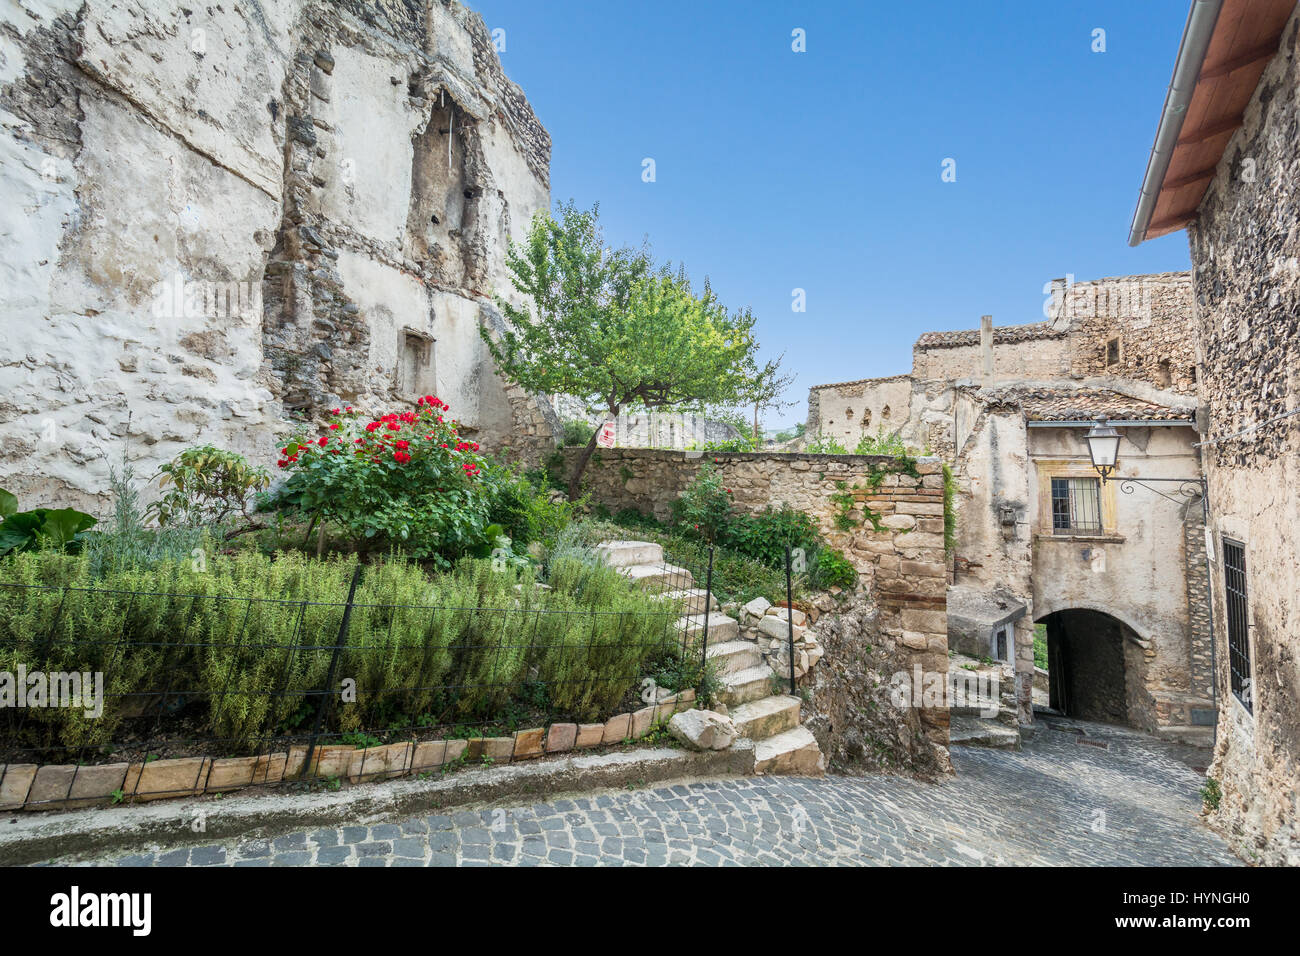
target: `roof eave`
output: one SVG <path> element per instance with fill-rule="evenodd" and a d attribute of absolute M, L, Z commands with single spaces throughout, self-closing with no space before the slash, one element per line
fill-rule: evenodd
<path fill-rule="evenodd" d="M 1149 236 L 1152 214 L 1182 129 L 1188 105 L 1191 100 L 1222 5 L 1222 0 L 1194 0 L 1186 23 L 1153 145 L 1149 157 L 1130 231 L 1129 246 L 1137 246 Z"/>

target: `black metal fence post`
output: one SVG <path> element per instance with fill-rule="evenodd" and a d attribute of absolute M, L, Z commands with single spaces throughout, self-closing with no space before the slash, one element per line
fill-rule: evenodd
<path fill-rule="evenodd" d="M 789 674 L 791 694 L 795 695 L 796 685 L 794 649 L 792 587 L 792 576 L 791 572 L 792 560 L 791 548 L 788 544 L 785 549 L 786 581 L 787 602 L 786 600 L 788 640 L 788 651 L 790 659 L 789 668 Z"/>
<path fill-rule="evenodd" d="M 313 728 L 300 777 L 308 776 L 326 713 L 333 698 L 333 689 L 339 658 L 347 637 L 356 590 L 362 577 L 362 565 L 358 564 L 354 570 L 336 642 L 333 648 L 332 656 L 325 683 L 319 692 L 322 698 L 317 710 Z"/>
<path fill-rule="evenodd" d="M 706 677 L 707 661 L 709 617 L 711 610 L 711 594 L 714 554 L 714 548 L 710 544 L 706 577 L 706 584 L 704 602 L 704 614 L 703 637 L 701 656 L 701 672 L 699 686 L 696 694 L 702 696 Z"/>

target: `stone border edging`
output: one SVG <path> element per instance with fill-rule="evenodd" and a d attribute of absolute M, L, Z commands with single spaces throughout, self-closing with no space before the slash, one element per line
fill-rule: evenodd
<path fill-rule="evenodd" d="M 81 766 L 68 765 L 0 764 L 0 811 L 34 811 L 83 808 L 110 801 L 120 789 L 123 803 L 198 796 L 207 793 L 225 793 L 251 786 L 277 785 L 287 780 L 345 778 L 354 783 L 434 771 L 459 760 L 524 761 L 555 754 L 642 739 L 656 723 L 693 706 L 696 691 L 688 689 L 636 711 L 616 715 L 599 724 L 559 723 L 515 732 L 514 736 L 403 742 L 361 749 L 349 745 L 321 744 L 313 750 L 311 768 L 304 772 L 308 746 L 291 746 L 288 751 L 257 756 L 222 758 L 190 757 L 141 762 Z"/>
<path fill-rule="evenodd" d="M 77 810 L 57 815 L 22 815 L 0 822 L 0 857 L 9 865 L 23 865 L 64 857 L 128 853 L 152 842 L 165 842 L 169 847 L 209 843 L 268 832 L 356 823 L 523 797 L 532 798 L 706 777 L 751 775 L 754 771 L 753 743 L 740 739 L 728 750 L 698 752 L 660 748 L 606 754 L 562 757 L 490 768 L 431 781 L 408 779 L 387 784 L 323 793 L 246 795 L 219 802 L 153 804 L 124 815 L 108 808 Z M 192 824 L 200 807 L 205 811 L 203 832 L 195 832 Z"/>

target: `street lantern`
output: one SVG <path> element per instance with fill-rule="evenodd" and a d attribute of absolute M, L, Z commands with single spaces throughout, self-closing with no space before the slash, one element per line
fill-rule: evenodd
<path fill-rule="evenodd" d="M 1098 472 L 1104 482 L 1117 465 L 1120 434 L 1105 418 L 1098 418 L 1093 426 L 1085 436 L 1093 466 Z"/>

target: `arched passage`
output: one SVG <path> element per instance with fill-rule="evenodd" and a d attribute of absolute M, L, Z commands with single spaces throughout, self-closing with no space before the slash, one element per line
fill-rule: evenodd
<path fill-rule="evenodd" d="M 1054 611 L 1039 620 L 1046 624 L 1050 706 L 1067 716 L 1148 729 L 1151 722 L 1143 681 L 1144 657 L 1138 635 L 1124 622 L 1102 611 L 1080 608 Z"/>

